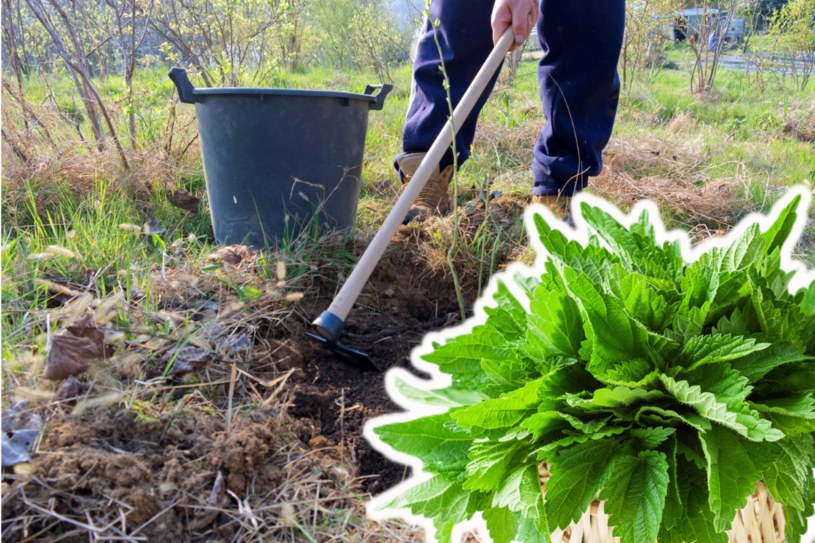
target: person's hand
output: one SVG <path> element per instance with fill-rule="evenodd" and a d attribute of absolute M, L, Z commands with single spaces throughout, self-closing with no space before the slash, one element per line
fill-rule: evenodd
<path fill-rule="evenodd" d="M 538 0 L 497 0 L 494 5 L 492 16 L 493 41 L 495 45 L 510 26 L 515 36 L 515 40 L 511 50 L 515 48 L 527 39 L 538 19 L 539 13 Z"/>

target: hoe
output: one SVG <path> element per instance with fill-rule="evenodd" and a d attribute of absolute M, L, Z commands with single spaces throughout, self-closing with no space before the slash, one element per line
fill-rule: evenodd
<path fill-rule="evenodd" d="M 514 40 L 512 30 L 508 29 L 500 39 L 482 66 L 443 129 L 437 137 L 409 183 L 336 296 L 330 305 L 312 324 L 313 332 L 307 334 L 332 351 L 338 359 L 363 371 L 379 371 L 369 355 L 344 344 L 340 341 L 346 318 L 374 269 L 404 218 L 453 140 L 455 127 L 467 118 L 492 77 L 497 71 Z"/>

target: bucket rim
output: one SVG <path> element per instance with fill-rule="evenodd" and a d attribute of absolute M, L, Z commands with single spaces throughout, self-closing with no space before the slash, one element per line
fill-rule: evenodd
<path fill-rule="evenodd" d="M 234 95 L 259 95 L 282 96 L 295 96 L 319 98 L 337 98 L 359 100 L 366 102 L 376 102 L 378 98 L 374 95 L 355 93 L 343 91 L 336 91 L 293 89 L 270 88 L 228 87 L 206 87 L 204 88 L 194 88 L 194 94 L 201 96 Z"/>

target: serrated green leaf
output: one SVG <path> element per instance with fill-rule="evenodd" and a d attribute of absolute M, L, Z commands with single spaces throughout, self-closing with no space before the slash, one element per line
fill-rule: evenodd
<path fill-rule="evenodd" d="M 663 525 L 668 531 L 678 526 L 684 513 L 682 500 L 678 481 L 677 438 L 675 433 L 660 450 L 666 451 L 666 461 L 668 465 L 668 476 L 669 480 L 667 490 L 662 522 Z"/>
<path fill-rule="evenodd" d="M 591 359 L 587 368 L 594 376 L 599 376 L 614 367 L 629 360 L 648 357 L 648 333 L 643 327 L 631 319 L 614 298 L 599 291 L 586 275 L 577 275 L 567 268 L 564 273 L 570 291 L 578 298 L 585 317 L 584 322 L 586 337 L 592 341 Z"/>
<path fill-rule="evenodd" d="M 543 377 L 530 382 L 520 389 L 503 395 L 499 398 L 486 400 L 474 405 L 455 409 L 450 412 L 453 419 L 463 428 L 480 428 L 489 430 L 512 427 L 534 412 L 538 404 L 538 393 L 543 383 Z"/>
<path fill-rule="evenodd" d="M 612 388 L 607 387 L 596 389 L 593 393 L 591 398 L 574 402 L 570 405 L 586 412 L 595 412 L 612 411 L 619 417 L 629 418 L 625 413 L 640 405 L 656 403 L 668 396 L 660 390 L 647 390 L 639 388 L 633 388 L 622 386 L 617 386 Z"/>
<path fill-rule="evenodd" d="M 680 354 L 683 364 L 689 369 L 694 369 L 704 365 L 734 360 L 765 349 L 771 345 L 767 343 L 758 343 L 755 339 L 723 334 L 712 334 L 693 337 L 685 343 Z"/>
<path fill-rule="evenodd" d="M 611 247 L 628 269 L 636 271 L 652 277 L 673 280 L 675 276 L 675 270 L 683 264 L 681 257 L 673 247 L 669 246 L 669 251 L 656 243 L 653 226 L 648 215 L 647 211 L 643 211 L 636 222 L 628 229 L 618 222 L 610 215 L 598 207 L 593 207 L 584 202 L 580 207 L 584 218 L 591 228 Z"/>
<path fill-rule="evenodd" d="M 751 406 L 772 422 L 774 426 L 792 438 L 815 432 L 815 410 L 813 399 L 809 393 L 804 395 L 794 395 L 778 398 L 766 398 L 759 401 L 751 402 Z"/>
<path fill-rule="evenodd" d="M 466 491 L 459 485 L 441 475 L 437 475 L 410 488 L 390 502 L 386 507 L 397 509 L 409 508 L 413 513 L 431 519 L 440 518 L 447 522 L 457 523 L 469 519 L 477 509 L 480 497 L 478 494 Z"/>
<path fill-rule="evenodd" d="M 528 317 L 529 327 L 527 333 L 528 340 L 536 340 L 541 346 L 540 353 L 543 357 L 558 356 L 565 356 L 573 358 L 579 358 L 579 350 L 581 343 L 585 338 L 583 331 L 583 325 L 579 310 L 575 302 L 565 293 L 549 289 L 544 284 L 535 291 L 530 303 L 530 313 Z"/>
<path fill-rule="evenodd" d="M 726 363 L 719 362 L 702 366 L 690 371 L 678 373 L 691 385 L 697 385 L 705 391 L 714 395 L 717 400 L 727 405 L 729 409 L 739 410 L 748 396 L 754 388 L 749 384 L 749 380 Z"/>
<path fill-rule="evenodd" d="M 613 265 L 610 270 L 608 280 L 609 291 L 622 303 L 625 310 L 648 329 L 657 332 L 663 331 L 669 323 L 674 313 L 674 308 L 661 293 L 670 296 L 674 291 L 658 290 L 654 285 L 654 278 L 631 272 L 620 265 Z"/>
<path fill-rule="evenodd" d="M 680 413 L 676 411 L 655 406 L 643 406 L 637 413 L 634 418 L 636 422 L 642 425 L 651 425 L 655 426 L 660 425 L 677 426 L 683 423 L 701 432 L 707 431 L 711 425 L 709 421 L 695 412 L 684 412 Z"/>
<path fill-rule="evenodd" d="M 466 467 L 467 480 L 462 486 L 468 490 L 494 491 L 500 487 L 510 470 L 516 466 L 523 447 L 521 443 L 513 441 L 479 441 L 472 443 L 469 452 L 469 461 Z"/>
<path fill-rule="evenodd" d="M 808 521 L 815 513 L 815 480 L 813 480 L 813 472 L 809 471 L 802 482 L 803 483 L 805 499 L 804 500 L 805 506 L 803 510 L 798 510 L 792 507 L 785 506 L 783 509 L 786 523 L 785 531 L 788 543 L 801 543 L 801 536 L 807 531 L 808 525 Z"/>
<path fill-rule="evenodd" d="M 772 343 L 766 350 L 751 354 L 730 363 L 733 367 L 752 382 L 756 382 L 777 367 L 795 362 L 802 362 L 815 360 L 815 357 L 805 355 L 800 353 L 788 343 Z"/>
<path fill-rule="evenodd" d="M 711 430 L 700 436 L 707 463 L 707 472 L 709 492 L 709 506 L 714 515 L 716 529 L 720 532 L 729 528 L 737 511 L 746 505 L 748 497 L 754 493 L 756 483 L 760 480 L 762 473 L 761 467 L 755 464 L 755 459 L 741 437 L 730 429 L 714 425 Z"/>
<path fill-rule="evenodd" d="M 764 243 L 764 254 L 770 255 L 773 251 L 781 249 L 785 241 L 788 239 L 797 218 L 798 209 L 801 202 L 801 196 L 797 194 L 788 205 L 783 208 L 773 223 L 761 236 Z"/>
<path fill-rule="evenodd" d="M 445 413 L 400 423 L 379 426 L 374 429 L 375 433 L 386 443 L 398 451 L 420 458 L 428 471 L 445 475 L 452 481 L 463 482 L 464 469 L 467 464 L 469 449 L 473 439 L 470 433 L 455 426 L 449 414 Z"/>
<path fill-rule="evenodd" d="M 563 529 L 581 517 L 603 484 L 608 466 L 620 451 L 613 439 L 601 439 L 577 444 L 562 450 L 556 455 L 550 466 L 551 476 L 548 482 L 548 488 L 545 498 L 545 508 L 547 516 L 554 527 Z"/>
<path fill-rule="evenodd" d="M 487 509 L 482 513 L 487 526 L 488 531 L 493 543 L 512 543 L 514 537 L 518 528 L 515 515 L 507 508 L 503 507 L 492 507 Z"/>
<path fill-rule="evenodd" d="M 538 472 L 537 464 L 528 464 L 513 467 L 495 491 L 492 503 L 493 507 L 505 507 L 511 511 L 518 513 L 533 519 L 537 514 L 538 501 L 542 506 L 543 500 Z"/>
<path fill-rule="evenodd" d="M 637 443 L 636 450 L 646 450 L 655 449 L 670 437 L 675 434 L 676 429 L 671 427 L 665 427 L 657 426 L 659 427 L 635 428 L 630 431 L 630 435 Z"/>
<path fill-rule="evenodd" d="M 786 439 L 772 444 L 770 450 L 761 452 L 773 456 L 768 459 L 763 471 L 763 480 L 772 497 L 781 504 L 792 507 L 805 512 L 808 495 L 807 481 L 812 472 L 812 464 L 815 460 L 815 446 L 812 435 L 804 435 L 794 439 Z"/>
<path fill-rule="evenodd" d="M 678 480 L 679 491 L 683 508 L 681 517 L 676 526 L 669 531 L 660 531 L 659 538 L 660 543 L 668 542 L 685 543 L 728 543 L 728 535 L 723 531 L 716 530 L 715 517 L 709 506 L 709 496 L 705 472 L 696 468 L 693 464 L 678 458 L 678 465 L 677 470 L 681 475 Z"/>
<path fill-rule="evenodd" d="M 605 510 L 610 516 L 609 523 L 613 528 L 614 535 L 620 538 L 620 543 L 652 543 L 656 541 L 662 517 L 669 480 L 668 465 L 664 454 L 656 451 L 642 451 L 636 457 L 627 455 L 617 457 L 608 472 L 600 497 L 605 503 Z"/>
<path fill-rule="evenodd" d="M 450 387 L 441 389 L 426 390 L 422 388 L 418 388 L 411 385 L 402 379 L 396 378 L 394 381 L 394 385 L 399 392 L 406 398 L 429 406 L 444 407 L 457 407 L 465 405 L 471 405 L 487 399 L 487 396 L 478 390 L 458 389 Z"/>
<path fill-rule="evenodd" d="M 679 402 L 692 407 L 703 417 L 732 429 L 753 441 L 776 441 L 783 438 L 784 434 L 773 427 L 769 421 L 762 418 L 745 404 L 738 406 L 730 406 L 725 402 L 719 401 L 714 394 L 702 391 L 698 385 L 692 385 L 686 381 L 677 381 L 672 378 L 662 374 L 660 379 L 667 391 L 675 397 Z"/>

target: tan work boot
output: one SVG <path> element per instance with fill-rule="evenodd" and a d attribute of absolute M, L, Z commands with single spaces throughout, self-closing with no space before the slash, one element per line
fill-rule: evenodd
<path fill-rule="evenodd" d="M 453 173 L 453 166 L 449 165 L 441 171 L 434 172 L 430 177 L 403 221 L 405 224 L 414 220 L 423 221 L 433 215 L 444 215 L 450 211 L 451 201 L 448 189 Z M 409 183 L 424 158 L 425 153 L 410 153 L 398 159 L 398 165 L 402 175 L 403 184 Z"/>
<path fill-rule="evenodd" d="M 545 206 L 558 218 L 570 225 L 574 225 L 570 215 L 571 197 L 554 194 L 552 195 L 532 196 L 532 204 L 541 204 Z"/>

